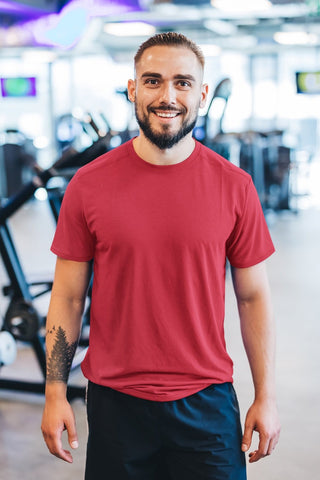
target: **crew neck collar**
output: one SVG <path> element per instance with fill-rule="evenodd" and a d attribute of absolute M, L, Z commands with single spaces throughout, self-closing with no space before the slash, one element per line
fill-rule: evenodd
<path fill-rule="evenodd" d="M 166 165 L 162 165 L 151 163 L 145 160 L 139 156 L 136 152 L 134 148 L 133 143 L 134 138 L 127 143 L 130 157 L 135 161 L 139 163 L 147 168 L 151 168 L 155 169 L 159 171 L 171 171 L 184 168 L 190 165 L 197 156 L 200 148 L 200 143 L 195 140 L 195 146 L 191 154 L 184 160 L 178 163 Z"/>

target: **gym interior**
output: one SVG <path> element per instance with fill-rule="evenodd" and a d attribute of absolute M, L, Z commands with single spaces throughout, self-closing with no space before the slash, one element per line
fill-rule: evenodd
<path fill-rule="evenodd" d="M 320 307 L 319 282 L 320 206 L 320 0 L 246 0 L 242 2 L 211 0 L 104 0 L 21 0 L 0 2 L 0 418 L 0 479 L 31 480 L 38 478 L 67 480 L 83 478 L 87 430 L 85 404 L 85 380 L 79 367 L 86 352 L 90 327 L 90 288 L 84 314 L 80 340 L 70 374 L 68 394 L 75 411 L 80 447 L 74 454 L 74 463 L 69 465 L 50 455 L 43 440 L 40 428 L 44 397 L 45 359 L 45 321 L 53 278 L 55 258 L 50 249 L 64 191 L 77 169 L 136 135 L 138 130 L 132 105 L 127 98 L 127 79 L 133 77 L 133 56 L 139 45 L 155 32 L 180 31 L 200 45 L 206 58 L 205 79 L 209 86 L 209 101 L 198 117 L 193 137 L 252 175 L 277 252 L 267 261 L 277 330 L 276 362 L 278 403 L 282 427 L 279 444 L 271 456 L 248 467 L 248 480 L 318 479 L 318 434 L 320 427 L 319 397 L 320 393 L 319 369 Z M 243 416 L 252 402 L 253 388 L 249 366 L 242 343 L 238 315 L 230 275 L 227 269 L 225 327 L 228 350 L 234 362 L 234 382 Z"/>

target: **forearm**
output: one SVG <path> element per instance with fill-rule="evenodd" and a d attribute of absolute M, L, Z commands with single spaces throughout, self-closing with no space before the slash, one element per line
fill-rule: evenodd
<path fill-rule="evenodd" d="M 80 332 L 84 303 L 83 299 L 75 299 L 61 296 L 57 294 L 52 293 L 46 324 L 46 352 L 47 364 L 46 387 L 46 392 L 65 390 L 68 379 L 72 362 L 78 343 Z M 49 386 L 57 383 L 62 383 L 59 388 L 56 384 L 54 388 Z"/>
<path fill-rule="evenodd" d="M 275 399 L 275 329 L 273 315 L 268 291 L 264 291 L 255 295 L 250 299 L 243 301 L 239 300 L 238 305 L 243 341 L 252 373 L 256 399 L 265 398 Z"/>
<path fill-rule="evenodd" d="M 47 360 L 46 399 L 41 426 L 44 438 L 51 453 L 68 462 L 72 462 L 72 456 L 69 451 L 63 449 L 61 438 L 63 430 L 67 430 L 69 443 L 72 448 L 77 448 L 78 443 L 74 415 L 66 396 L 67 390 L 67 384 L 72 362 L 77 346 L 80 333 L 83 312 L 90 275 L 90 266 L 88 262 L 75 262 L 57 257 L 55 274 L 46 324 L 46 356 Z"/>
<path fill-rule="evenodd" d="M 238 305 L 243 340 L 252 374 L 255 391 L 255 399 L 247 413 L 245 423 L 245 428 L 242 441 L 242 449 L 245 453 L 250 447 L 254 430 L 259 433 L 259 442 L 258 449 L 249 454 L 249 463 L 255 462 L 264 457 L 270 455 L 279 439 L 280 427 L 276 403 L 275 382 L 275 327 L 271 303 L 270 292 L 265 265 L 262 263 L 252 267 L 233 270 L 233 279 Z"/>
<path fill-rule="evenodd" d="M 252 374 L 256 398 L 271 398 L 275 396 L 275 328 L 270 289 L 267 274 L 265 262 L 248 268 L 232 269 L 232 275 L 238 306 L 241 326 L 241 330 L 244 346 L 246 351 Z"/>

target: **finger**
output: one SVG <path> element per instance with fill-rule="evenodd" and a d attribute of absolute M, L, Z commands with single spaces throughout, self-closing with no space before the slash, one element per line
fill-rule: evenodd
<path fill-rule="evenodd" d="M 78 448 L 78 440 L 75 422 L 74 417 L 71 421 L 66 424 L 66 428 L 68 433 L 68 441 L 70 446 L 74 449 Z"/>
<path fill-rule="evenodd" d="M 71 454 L 68 450 L 64 450 L 61 445 L 54 443 L 55 442 L 46 441 L 47 446 L 51 454 L 62 460 L 66 461 L 66 462 L 70 463 L 74 462 Z"/>
<path fill-rule="evenodd" d="M 280 429 L 279 431 L 273 435 L 265 435 L 261 434 L 259 438 L 259 442 L 258 449 L 253 452 L 252 451 L 249 455 L 249 462 L 252 463 L 257 461 L 266 456 L 271 455 L 271 454 L 275 448 L 276 444 L 278 443 L 280 434 Z"/>
<path fill-rule="evenodd" d="M 73 458 L 70 452 L 70 451 L 60 448 L 57 452 L 53 451 L 51 453 L 56 456 L 56 457 L 69 463 L 73 463 Z"/>
<path fill-rule="evenodd" d="M 270 442 L 270 438 L 262 435 L 260 435 L 258 449 L 254 451 L 249 454 L 249 462 L 252 463 L 256 462 L 267 455 L 268 453 L 269 446 Z"/>
<path fill-rule="evenodd" d="M 253 463 L 259 460 L 259 458 L 257 458 L 258 452 L 257 450 L 254 451 L 249 453 L 249 463 Z"/>
<path fill-rule="evenodd" d="M 58 458 L 59 458 L 69 463 L 73 463 L 73 459 L 71 454 L 68 450 L 64 450 L 62 446 L 62 442 L 61 437 L 62 431 L 60 431 L 55 434 L 43 434 L 45 441 L 50 452 L 52 454 Z"/>
<path fill-rule="evenodd" d="M 241 448 L 243 452 L 246 452 L 250 448 L 252 440 L 252 438 L 254 427 L 248 424 L 244 426 L 246 427 L 245 428 L 244 433 L 242 439 L 242 444 Z"/>
<path fill-rule="evenodd" d="M 273 438 L 272 438 L 269 444 L 269 446 L 268 450 L 267 455 L 271 455 L 271 454 L 275 448 L 277 443 L 278 443 L 279 437 L 279 435 L 277 435 Z"/>

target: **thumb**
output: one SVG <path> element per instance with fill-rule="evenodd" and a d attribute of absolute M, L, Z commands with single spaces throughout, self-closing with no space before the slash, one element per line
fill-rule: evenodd
<path fill-rule="evenodd" d="M 242 439 L 242 444 L 241 448 L 243 452 L 244 452 L 248 451 L 251 445 L 253 432 L 254 428 L 250 424 L 246 424 L 245 427 L 244 433 Z"/>
<path fill-rule="evenodd" d="M 72 421 L 68 422 L 68 424 L 66 424 L 66 428 L 68 433 L 68 440 L 70 447 L 74 449 L 78 448 L 78 440 L 75 422 L 73 418 Z"/>

